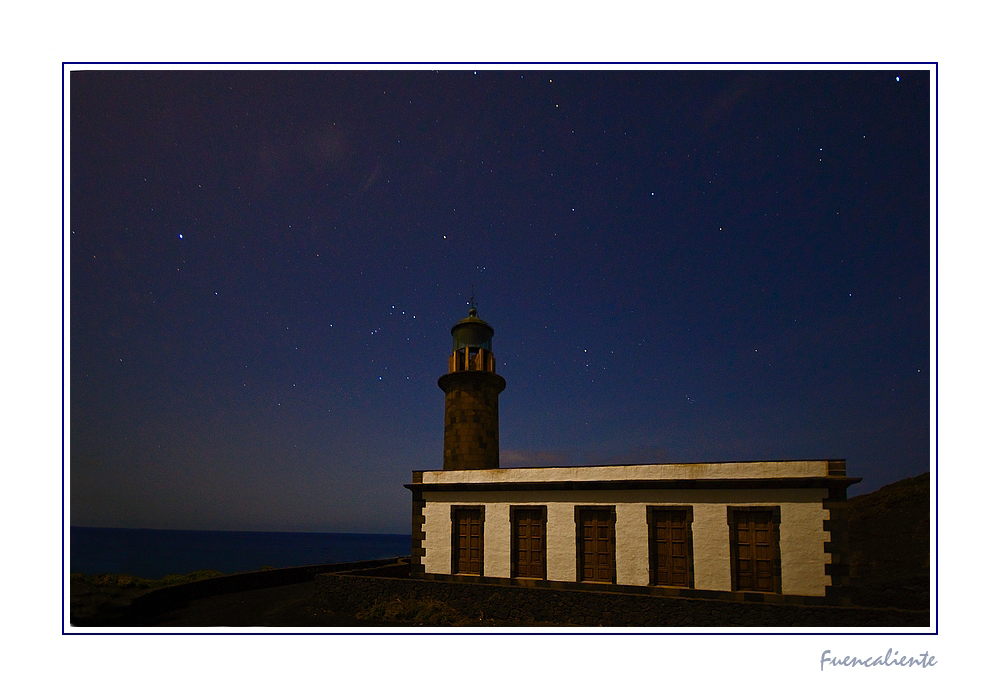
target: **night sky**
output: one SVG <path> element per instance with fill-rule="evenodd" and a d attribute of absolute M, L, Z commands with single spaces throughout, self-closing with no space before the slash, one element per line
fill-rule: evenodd
<path fill-rule="evenodd" d="M 435 381 L 447 370 L 451 326 L 467 315 L 473 288 L 479 315 L 493 326 L 497 371 L 508 383 L 500 398 L 501 466 L 846 458 L 854 496 L 930 469 L 930 87 L 928 71 L 549 70 L 321 71 L 78 71 L 70 79 L 69 291 L 70 512 L 74 525 L 195 529 L 408 533 L 410 470 L 442 468 L 444 396 Z"/>

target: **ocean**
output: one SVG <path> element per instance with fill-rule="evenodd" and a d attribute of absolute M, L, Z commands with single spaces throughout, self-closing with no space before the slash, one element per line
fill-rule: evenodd
<path fill-rule="evenodd" d="M 274 532 L 199 531 L 79 527 L 74 525 L 70 529 L 69 554 L 71 573 L 125 573 L 144 578 L 158 579 L 169 574 L 185 574 L 200 570 L 213 570 L 225 573 L 253 571 L 268 565 L 275 568 L 376 559 L 410 555 L 410 534 L 310 533 Z"/>

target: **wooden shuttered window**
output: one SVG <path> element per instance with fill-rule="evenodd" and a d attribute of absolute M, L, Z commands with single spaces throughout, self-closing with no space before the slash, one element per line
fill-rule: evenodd
<path fill-rule="evenodd" d="M 546 579 L 546 507 L 511 506 L 510 510 L 511 526 L 511 578 Z"/>
<path fill-rule="evenodd" d="M 483 527 L 485 508 L 481 506 L 475 507 L 460 507 L 454 506 L 452 510 L 452 574 L 483 575 L 484 562 Z"/>
<path fill-rule="evenodd" d="M 779 533 L 780 507 L 729 507 L 728 511 L 731 552 L 732 589 L 736 591 L 781 592 Z"/>
<path fill-rule="evenodd" d="M 694 587 L 693 566 L 693 553 L 691 541 L 692 506 L 676 506 L 664 507 L 648 506 L 647 511 L 647 520 L 649 535 L 649 555 L 650 585 Z"/>
<path fill-rule="evenodd" d="M 580 506 L 576 508 L 578 582 L 616 583 L 615 554 L 615 507 L 588 507 Z"/>

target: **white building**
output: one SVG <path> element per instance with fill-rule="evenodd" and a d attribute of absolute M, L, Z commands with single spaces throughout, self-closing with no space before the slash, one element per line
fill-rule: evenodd
<path fill-rule="evenodd" d="M 845 511 L 847 487 L 860 479 L 846 477 L 844 460 L 655 464 L 499 469 L 497 397 L 506 384 L 494 371 L 495 361 L 491 350 L 492 328 L 476 316 L 475 309 L 452 329 L 454 339 L 448 372 L 438 383 L 446 393 L 445 469 L 414 472 L 410 489 L 413 496 L 413 576 L 473 581 L 486 576 L 528 586 L 579 587 L 575 584 L 609 584 L 646 588 L 645 593 L 712 595 L 747 592 L 843 598 L 848 574 Z"/>

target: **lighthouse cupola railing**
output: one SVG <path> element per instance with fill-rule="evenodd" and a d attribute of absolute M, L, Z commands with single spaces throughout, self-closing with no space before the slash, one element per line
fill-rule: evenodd
<path fill-rule="evenodd" d="M 477 310 L 472 306 L 468 317 L 460 321 L 452 328 L 453 350 L 449 357 L 448 372 L 452 373 L 462 371 L 475 371 L 496 372 L 495 357 L 491 349 L 493 330 L 491 326 L 477 316 Z"/>
<path fill-rule="evenodd" d="M 478 347 L 467 346 L 456 349 L 449 357 L 448 373 L 468 370 L 495 372 L 495 356 L 491 351 Z"/>

